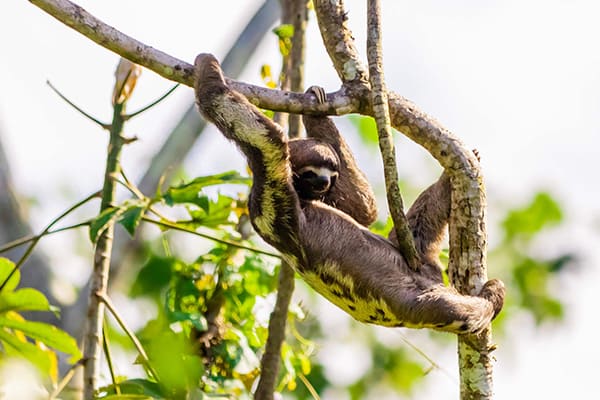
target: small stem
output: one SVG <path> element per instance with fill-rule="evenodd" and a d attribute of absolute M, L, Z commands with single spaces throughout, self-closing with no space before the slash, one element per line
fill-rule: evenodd
<path fill-rule="evenodd" d="M 110 125 L 102 122 L 97 119 L 86 112 L 76 105 L 71 101 L 56 88 L 52 84 L 48 79 L 46 82 L 49 87 L 60 97 L 67 103 L 77 111 L 84 116 L 104 129 L 110 129 Z"/>
<path fill-rule="evenodd" d="M 5 279 L 0 286 L 0 292 L 3 289 L 8 281 L 14 274 L 23 264 L 27 259 L 41 238 L 46 235 L 51 228 L 58 222 L 72 212 L 89 201 L 98 196 L 99 192 L 97 192 L 90 195 L 84 199 L 80 201 L 68 209 L 52 221 L 50 223 L 41 233 L 32 239 L 29 246 L 23 255 L 10 273 Z"/>
<path fill-rule="evenodd" d="M 84 374 L 84 400 L 93 400 L 96 391 L 100 368 L 100 360 L 104 313 L 104 305 L 100 300 L 96 293 L 103 293 L 107 291 L 114 232 L 114 221 L 107 223 L 107 227 L 100 235 L 96 244 L 93 269 L 90 285 L 90 290 L 87 317 L 87 323 L 84 335 L 84 357 L 85 361 Z M 113 104 L 113 117 L 110 130 L 110 137 L 108 147 L 100 212 L 114 205 L 116 198 L 117 184 L 115 178 L 120 172 L 120 157 L 124 142 L 122 135 L 124 122 L 123 113 L 126 102 Z"/>
<path fill-rule="evenodd" d="M 8 251 L 12 249 L 33 241 L 41 239 L 41 237 L 46 236 L 65 231 L 78 228 L 84 226 L 89 226 L 91 221 L 85 221 L 83 222 L 64 227 L 53 230 L 49 230 L 43 234 L 33 235 L 17 239 L 4 245 L 0 249 L 0 254 Z"/>
<path fill-rule="evenodd" d="M 304 374 L 300 373 L 299 375 L 298 373 L 298 378 L 302 381 L 306 388 L 309 392 L 310 393 L 314 400 L 319 400 L 321 399 L 318 393 L 314 387 L 306 377 Z"/>
<path fill-rule="evenodd" d="M 258 254 L 262 254 L 277 258 L 282 258 L 279 254 L 247 246 L 227 240 L 218 238 L 189 229 L 182 227 L 170 222 L 164 221 L 160 221 L 156 220 L 146 217 L 142 217 L 141 220 L 150 223 L 167 228 L 179 231 L 188 233 L 223 244 L 242 249 L 257 253 Z"/>
<path fill-rule="evenodd" d="M 111 379 L 117 395 L 121 395 L 121 391 L 119 385 L 117 384 L 116 377 L 112 360 L 112 355 L 109 342 L 107 324 L 106 317 L 103 323 L 103 347 L 107 363 L 111 377 Z"/>
<path fill-rule="evenodd" d="M 97 292 L 96 295 L 99 299 L 106 307 L 113 316 L 121 328 L 126 334 L 130 339 L 136 349 L 138 353 L 142 358 L 150 372 L 155 379 L 158 379 L 158 376 L 156 372 L 150 364 L 150 361 L 141 343 L 135 334 L 128 327 L 125 323 L 123 318 L 120 315 L 111 300 L 106 293 L 101 292 Z"/>
<path fill-rule="evenodd" d="M 387 91 L 385 85 L 383 70 L 383 61 L 381 41 L 381 12 L 379 0 L 368 0 L 368 27 L 367 46 L 369 66 L 369 75 L 372 91 L 372 106 L 378 132 L 380 149 L 383 161 L 388 205 L 398 240 L 398 247 L 410 267 L 414 270 L 419 269 L 419 258 L 408 222 L 403 210 L 403 203 L 398 184 L 398 176 L 393 139 L 391 132 L 391 127 Z"/>
<path fill-rule="evenodd" d="M 167 97 L 176 89 L 181 85 L 179 83 L 175 85 L 168 91 L 163 95 L 156 100 L 144 107 L 139 110 L 129 114 L 125 115 L 123 119 L 128 120 L 144 112 L 153 107 L 162 101 Z"/>
<path fill-rule="evenodd" d="M 70 366 L 70 367 L 56 387 L 53 392 L 49 395 L 48 400 L 53 400 L 57 398 L 60 393 L 61 393 L 71 380 L 75 373 L 77 368 L 83 365 L 83 358 L 76 363 Z"/>

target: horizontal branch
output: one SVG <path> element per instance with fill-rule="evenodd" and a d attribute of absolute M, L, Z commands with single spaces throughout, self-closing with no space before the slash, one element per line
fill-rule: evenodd
<path fill-rule="evenodd" d="M 43 10 L 61 22 L 103 47 L 170 80 L 192 87 L 193 83 L 193 65 L 162 52 L 131 37 L 98 19 L 78 5 L 67 0 L 30 0 L 30 2 Z M 328 98 L 332 99 L 328 105 L 318 105 L 313 96 L 300 93 L 270 89 L 227 79 L 228 84 L 235 90 L 243 94 L 252 103 L 262 108 L 293 113 L 322 113 L 339 115 L 357 111 L 357 104 L 348 96 L 341 91 Z"/>

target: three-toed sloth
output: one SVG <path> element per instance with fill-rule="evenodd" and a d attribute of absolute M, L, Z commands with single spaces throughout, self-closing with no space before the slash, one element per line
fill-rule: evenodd
<path fill-rule="evenodd" d="M 350 150 L 329 117 L 323 116 L 303 116 L 308 139 L 288 141 L 281 128 L 239 94 L 227 86 L 218 61 L 211 54 L 201 54 L 195 60 L 195 88 L 198 107 L 204 117 L 216 125 L 225 137 L 235 142 L 246 157 L 253 174 L 253 184 L 249 198 L 249 211 L 252 224 L 259 235 L 281 253 L 282 257 L 315 290 L 359 321 L 392 327 L 428 328 L 458 333 L 475 333 L 486 327 L 502 308 L 504 297 L 504 286 L 500 280 L 488 280 L 477 296 L 460 295 L 454 288 L 444 285 L 439 262 L 439 251 L 450 214 L 450 180 L 446 173 L 419 196 L 407 215 L 421 262 L 418 270 L 411 270 L 397 248 L 394 235 L 387 239 L 370 232 L 367 228 L 376 218 L 376 206 L 371 187 L 358 167 Z"/>

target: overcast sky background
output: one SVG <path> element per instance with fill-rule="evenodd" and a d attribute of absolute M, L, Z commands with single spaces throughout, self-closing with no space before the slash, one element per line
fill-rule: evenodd
<path fill-rule="evenodd" d="M 538 248 L 541 255 L 573 249 L 582 255 L 581 269 L 557 283 L 556 291 L 566 301 L 568 314 L 565 326 L 534 329 L 527 317 L 515 317 L 513 339 L 501 342 L 495 376 L 497 399 L 536 398 L 587 398 L 596 391 L 600 349 L 596 346 L 599 302 L 596 289 L 600 277 L 598 253 L 600 218 L 598 173 L 600 105 L 599 7 L 596 1 L 500 1 L 389 1 L 384 1 L 384 55 L 387 87 L 410 99 L 481 153 L 490 204 L 507 206 L 522 204 L 537 190 L 549 189 L 567 209 L 568 225 L 547 235 Z M 68 107 L 44 83 L 48 79 L 77 104 L 102 120 L 110 120 L 113 73 L 119 58 L 53 19 L 26 1 L 8 1 L 0 5 L 0 131 L 19 193 L 33 200 L 30 211 L 34 228 L 38 230 L 67 207 L 101 186 L 107 134 Z M 218 2 L 105 0 L 77 2 L 91 13 L 134 38 L 190 63 L 198 52 L 211 52 L 222 58 L 233 40 L 261 2 L 224 0 Z M 138 178 L 193 96 L 190 88 L 181 88 L 159 106 L 128 124 L 127 131 L 141 140 L 125 149 L 122 163 L 131 178 Z M 235 149 L 211 129 L 185 162 L 191 177 L 245 165 Z M 340 85 L 324 51 L 313 15 L 309 24 L 306 83 L 320 85 L 333 92 Z M 401 176 L 423 187 L 435 179 L 440 170 L 421 148 L 401 139 L 398 151 Z M 71 252 L 66 237 L 43 240 L 43 247 L 73 281 L 83 281 L 81 270 L 89 269 L 89 259 L 63 256 Z M 147 104 L 173 85 L 150 71 L 144 71 L 129 106 L 130 111 Z M 268 36 L 247 66 L 241 79 L 260 84 L 260 64 L 267 63 L 279 70 L 276 37 Z M 414 398 L 456 398 L 455 383 L 433 371 L 434 387 L 416 391 Z M 352 29 L 364 57 L 365 1 L 346 1 Z M 381 179 L 377 153 L 365 151 L 359 158 L 373 180 Z M 431 355 L 448 370 L 456 371 L 454 356 L 452 352 Z M 490 243 L 500 240 L 491 226 Z M 490 208 L 491 222 L 501 217 Z M 349 364 L 336 353 L 340 366 Z"/>

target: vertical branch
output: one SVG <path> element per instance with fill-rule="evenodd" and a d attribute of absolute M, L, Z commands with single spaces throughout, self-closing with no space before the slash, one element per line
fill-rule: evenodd
<path fill-rule="evenodd" d="M 104 304 L 101 299 L 101 295 L 107 291 L 115 222 L 111 221 L 99 237 L 96 244 L 87 316 L 87 322 L 84 334 L 84 400 L 92 400 L 96 389 L 100 366 L 101 345 L 103 328 L 104 310 Z M 100 212 L 114 205 L 116 198 L 116 178 L 120 171 L 120 156 L 125 141 L 122 135 L 127 97 L 135 85 L 136 67 L 130 62 L 122 59 L 117 71 L 117 79 L 115 85 L 117 94 L 113 99 L 120 100 L 113 103 L 113 118 L 110 127 L 110 133 Z M 124 63 L 129 65 L 123 77 L 122 72 Z M 127 96 L 121 99 L 119 94 L 127 92 Z"/>
<path fill-rule="evenodd" d="M 383 60 L 381 40 L 381 9 L 379 0 L 369 0 L 367 8 L 367 20 L 368 26 L 367 45 L 373 114 L 376 122 L 379 140 L 379 145 L 383 161 L 387 199 L 397 238 L 400 252 L 405 258 L 410 267 L 416 271 L 419 260 L 410 228 L 403 210 L 403 202 L 398 184 L 398 176 L 393 139 L 391 132 L 387 90 L 385 85 L 383 69 Z"/>
<path fill-rule="evenodd" d="M 452 177 L 451 212 L 449 229 L 450 235 L 450 247 L 449 274 L 451 282 L 461 293 L 477 295 L 487 280 L 486 265 L 487 243 L 487 236 L 485 220 L 486 205 L 485 192 L 482 175 L 476 161 L 466 173 Z M 491 330 L 490 326 L 478 335 L 458 335 L 458 352 L 460 376 L 460 400 L 476 400 L 491 399 L 493 395 L 493 372 L 492 357 L 490 352 L 493 347 Z"/>
<path fill-rule="evenodd" d="M 268 337 L 264 353 L 261 360 L 261 374 L 255 394 L 255 400 L 270 400 L 274 399 L 274 393 L 280 366 L 281 350 L 282 344 L 285 339 L 285 333 L 288 311 L 295 285 L 294 278 L 294 270 L 284 262 L 281 267 L 278 279 L 278 287 L 275 307 L 269 318 Z M 303 90 L 305 39 L 305 32 L 308 15 L 308 0 L 285 0 L 281 1 L 282 9 L 282 22 L 294 24 L 294 35 L 292 39 L 292 48 L 289 56 L 284 65 L 284 74 L 285 78 L 282 89 L 299 92 Z M 290 116 L 288 123 L 289 128 L 288 137 L 299 137 L 300 121 L 299 116 Z"/>

